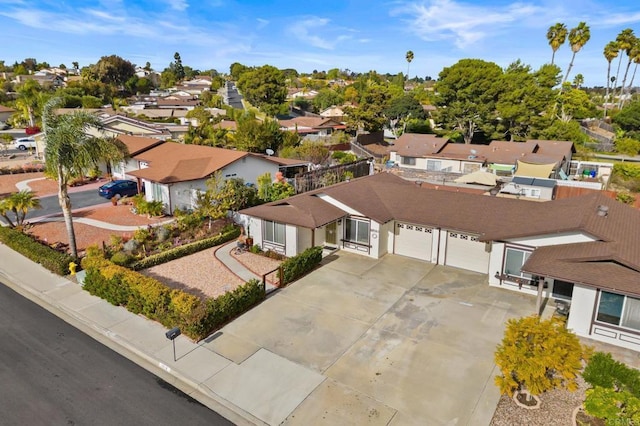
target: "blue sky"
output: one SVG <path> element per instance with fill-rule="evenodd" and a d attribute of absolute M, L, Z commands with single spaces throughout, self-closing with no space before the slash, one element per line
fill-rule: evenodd
<path fill-rule="evenodd" d="M 56 65 L 78 61 L 82 67 L 94 63 L 102 56 L 116 54 L 141 66 L 149 61 L 154 69 L 161 71 L 172 61 L 174 52 L 180 52 L 183 64 L 199 69 L 215 69 L 227 73 L 232 62 L 258 66 L 267 64 L 282 68 L 294 68 L 301 72 L 338 68 L 361 72 L 375 70 L 381 73 L 407 72 L 406 51 L 413 50 L 415 57 L 410 66 L 410 75 L 437 77 L 441 70 L 463 58 L 477 58 L 495 62 L 503 68 L 518 58 L 535 68 L 551 60 L 551 50 L 546 39 L 547 28 L 557 22 L 563 22 L 570 28 L 585 20 L 591 29 L 591 39 L 577 55 L 570 79 L 577 73 L 584 74 L 586 86 L 605 85 L 607 65 L 602 53 L 605 44 L 626 28 L 632 28 L 640 37 L 640 3 L 636 0 L 526 0 L 517 2 L 500 0 L 467 1 L 447 0 L 403 1 L 350 0 L 315 2 L 298 1 L 152 0 L 0 0 L 0 28 L 4 35 L 0 58 L 9 64 L 30 57 Z M 570 47 L 566 44 L 556 53 L 556 63 L 565 71 L 571 56 Z"/>

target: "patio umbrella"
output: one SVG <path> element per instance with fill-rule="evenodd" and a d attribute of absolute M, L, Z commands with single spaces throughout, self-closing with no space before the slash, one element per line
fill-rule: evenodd
<path fill-rule="evenodd" d="M 469 174 L 460 177 L 454 180 L 454 182 L 459 183 L 472 183 L 489 186 L 496 186 L 497 182 L 497 176 L 492 173 L 484 171 L 476 171 Z"/>

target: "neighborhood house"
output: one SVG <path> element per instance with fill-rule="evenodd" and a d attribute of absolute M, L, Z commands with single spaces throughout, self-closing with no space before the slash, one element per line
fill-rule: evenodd
<path fill-rule="evenodd" d="M 640 351 L 640 240 L 632 230 L 640 229 L 640 211 L 611 199 L 599 192 L 583 196 L 545 202 L 439 190 L 408 181 L 389 173 L 379 173 L 241 211 L 241 217 L 255 243 L 291 257 L 312 246 L 340 249 L 376 258 L 391 253 L 487 274 L 488 284 L 538 296 L 538 309 L 543 296 L 569 303 L 568 327 L 580 335 Z"/>

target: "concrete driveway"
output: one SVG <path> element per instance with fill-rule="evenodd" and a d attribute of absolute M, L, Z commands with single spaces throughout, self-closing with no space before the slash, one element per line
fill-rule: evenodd
<path fill-rule="evenodd" d="M 489 287 L 483 275 L 392 255 L 377 260 L 340 252 L 326 260 L 324 266 L 280 292 L 227 326 L 206 344 L 238 365 L 233 374 L 236 379 L 254 380 L 258 390 L 263 377 L 266 387 L 247 400 L 245 395 L 235 394 L 212 381 L 211 389 L 227 392 L 223 396 L 255 413 L 269 424 L 306 425 L 310 424 L 441 425 L 488 425 L 500 396 L 492 380 L 495 375 L 493 353 L 502 336 L 506 319 L 532 314 L 535 309 L 535 298 L 506 290 Z"/>

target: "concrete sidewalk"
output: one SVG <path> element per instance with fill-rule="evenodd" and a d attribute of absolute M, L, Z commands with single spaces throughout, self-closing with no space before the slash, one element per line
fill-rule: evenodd
<path fill-rule="evenodd" d="M 78 284 L 53 274 L 0 243 L 0 278 L 11 288 L 97 340 L 180 389 L 187 394 L 238 425 L 279 424 L 326 378 L 318 373 L 246 341 L 226 338 L 222 346 L 215 341 L 222 333 L 221 331 L 198 343 L 193 342 L 184 336 L 179 336 L 175 341 L 175 362 L 172 342 L 165 337 L 166 329 L 161 325 L 109 303 L 84 291 Z"/>

